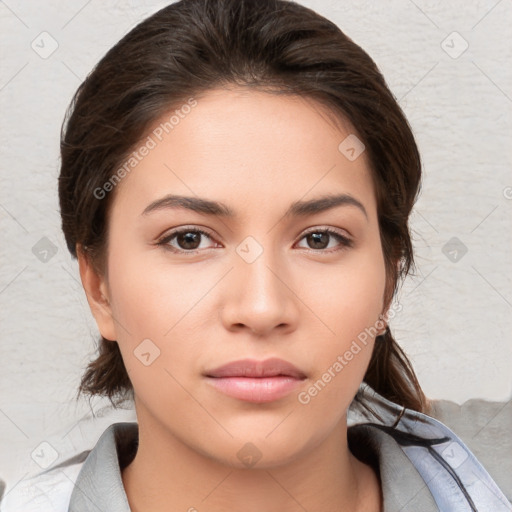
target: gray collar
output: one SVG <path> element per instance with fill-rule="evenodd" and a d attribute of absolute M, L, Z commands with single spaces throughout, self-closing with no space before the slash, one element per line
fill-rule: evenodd
<path fill-rule="evenodd" d="M 118 512 L 131 512 L 121 477 L 121 468 L 131 462 L 130 458 L 125 455 L 129 453 L 134 455 L 136 444 L 138 440 L 138 424 L 134 422 L 119 422 L 111 425 L 105 430 L 83 464 L 74 486 L 70 501 L 69 512 L 100 512 L 114 510 Z M 125 465 L 119 462 L 125 459 Z"/>
<path fill-rule="evenodd" d="M 379 429 L 368 425 L 355 425 L 348 428 L 349 443 L 354 454 L 358 455 L 358 448 L 364 447 L 371 451 L 375 459 L 381 482 L 383 498 L 383 511 L 388 512 L 403 512 L 409 510 L 428 512 L 438 512 L 439 509 L 428 487 L 420 474 L 393 437 Z"/>

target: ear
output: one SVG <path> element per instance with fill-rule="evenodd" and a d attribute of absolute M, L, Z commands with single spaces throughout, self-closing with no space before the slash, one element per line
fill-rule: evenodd
<path fill-rule="evenodd" d="M 103 338 L 114 341 L 117 339 L 113 314 L 111 308 L 106 278 L 97 271 L 94 266 L 89 255 L 80 244 L 77 244 L 76 250 L 82 284 L 84 288 L 89 306 L 97 324 L 99 330 Z"/>

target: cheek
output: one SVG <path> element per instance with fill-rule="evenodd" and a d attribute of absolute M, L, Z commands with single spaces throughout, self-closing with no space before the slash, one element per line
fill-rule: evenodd
<path fill-rule="evenodd" d="M 191 279 L 191 272 L 179 267 L 167 265 L 160 258 L 148 257 L 148 250 L 123 256 L 121 247 L 112 252 L 109 264 L 109 280 L 113 301 L 113 312 L 117 319 L 125 328 L 118 329 L 120 337 L 130 339 L 129 332 L 134 338 L 129 341 L 134 344 L 141 336 L 145 338 L 168 339 L 180 320 L 207 289 L 207 284 L 202 285 L 201 281 Z M 150 249 L 151 253 L 161 249 Z"/>
<path fill-rule="evenodd" d="M 192 284 L 189 274 L 168 266 L 164 267 L 155 263 L 149 264 L 147 256 L 132 254 L 128 257 L 122 257 L 120 252 L 113 251 L 109 271 L 109 280 L 112 293 L 112 309 L 116 324 L 117 339 L 126 370 L 140 400 L 157 408 L 162 404 L 184 401 L 188 398 L 179 384 L 185 380 L 187 370 L 194 368 L 197 352 L 191 332 L 184 332 L 192 315 L 188 313 L 200 297 L 201 290 Z"/>
<path fill-rule="evenodd" d="M 123 253 L 121 245 L 111 252 L 109 263 L 109 281 L 112 298 L 112 308 L 116 329 L 117 339 L 127 373 L 135 389 L 140 396 L 150 397 L 157 391 L 164 387 L 169 391 L 176 390 L 172 379 L 165 369 L 174 374 L 176 369 L 189 368 L 192 364 L 193 352 L 190 346 L 190 337 L 177 335 L 185 322 L 181 320 L 197 299 L 182 273 L 166 268 L 161 268 L 156 264 L 148 264 L 148 258 L 133 251 Z M 168 351 L 172 345 L 172 354 Z"/>
<path fill-rule="evenodd" d="M 374 325 L 382 311 L 385 282 L 385 269 L 382 254 L 379 250 L 354 252 L 346 257 L 339 265 L 326 267 L 320 272 L 305 271 L 301 280 L 301 291 L 312 311 L 323 322 L 324 332 L 332 334 L 326 338 L 346 341 L 355 337 L 366 328 Z M 323 325 L 319 322 L 319 328 Z"/>
<path fill-rule="evenodd" d="M 362 380 L 371 356 L 377 331 L 382 330 L 382 325 L 379 321 L 379 316 L 382 312 L 385 281 L 385 269 L 381 251 L 354 254 L 335 270 L 331 268 L 323 275 L 316 275 L 315 281 L 303 280 L 303 286 L 311 290 L 305 301 L 318 318 L 317 323 L 318 341 L 309 348 L 313 350 L 317 362 L 316 367 L 318 372 L 316 377 L 327 383 L 332 393 L 343 393 L 343 387 L 352 382 L 357 387 Z"/>

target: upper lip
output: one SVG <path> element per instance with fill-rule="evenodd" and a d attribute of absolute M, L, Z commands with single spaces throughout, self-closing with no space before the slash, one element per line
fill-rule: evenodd
<path fill-rule="evenodd" d="M 299 379 L 303 379 L 307 376 L 292 364 L 284 360 L 277 358 L 271 358 L 263 361 L 259 361 L 251 359 L 245 359 L 231 362 L 212 370 L 206 371 L 205 376 L 212 377 L 218 378 L 223 377 L 236 377 L 259 378 L 277 376 L 289 376 Z"/>

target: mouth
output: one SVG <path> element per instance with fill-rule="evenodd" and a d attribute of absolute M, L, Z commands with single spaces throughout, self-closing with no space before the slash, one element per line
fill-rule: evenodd
<path fill-rule="evenodd" d="M 286 396 L 299 387 L 306 378 L 305 374 L 291 363 L 277 358 L 273 358 L 263 361 L 259 361 L 247 359 L 232 362 L 204 373 L 207 380 L 215 389 L 224 394 L 237 399 L 257 403 L 263 403 L 275 401 Z"/>

